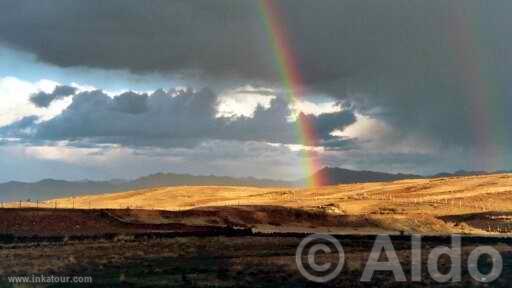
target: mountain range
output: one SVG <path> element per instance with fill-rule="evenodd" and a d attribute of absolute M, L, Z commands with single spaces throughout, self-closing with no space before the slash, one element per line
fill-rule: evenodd
<path fill-rule="evenodd" d="M 86 181 L 72 181 L 48 179 L 30 183 L 13 181 L 0 184 L 0 201 L 4 202 L 32 200 L 31 201 L 90 194 L 100 194 L 163 186 L 246 186 L 265 187 L 300 186 L 305 183 L 305 179 L 294 181 L 282 181 L 249 177 L 243 178 L 238 178 L 223 176 L 199 176 L 186 174 L 164 173 L 158 173 L 132 180 Z M 371 182 L 391 181 L 405 179 L 432 178 L 458 176 L 482 175 L 508 172 L 504 171 L 489 172 L 485 171 L 469 171 L 461 170 L 451 173 L 444 172 L 429 176 L 400 173 L 396 174 L 381 172 L 352 170 L 334 167 L 324 167 L 316 172 L 313 176 L 323 180 L 321 185 L 330 185 Z"/>
<path fill-rule="evenodd" d="M 90 194 L 100 194 L 163 186 L 180 186 L 184 185 L 197 186 L 253 186 L 260 187 L 283 186 L 288 186 L 293 183 L 290 182 L 266 179 L 259 179 L 251 177 L 239 178 L 220 176 L 198 176 L 186 174 L 164 173 L 158 173 L 152 175 L 141 177 L 134 180 L 84 181 L 71 181 L 50 179 L 46 179 L 36 182 L 29 183 L 25 182 L 12 181 L 0 184 L 0 201 L 4 202 L 17 201 L 21 200 L 25 201 L 29 199 L 32 201 L 39 200 L 43 200 L 68 196 L 74 196 Z"/>
<path fill-rule="evenodd" d="M 391 181 L 405 179 L 414 179 L 423 178 L 424 176 L 412 174 L 401 174 L 403 173 L 396 174 L 381 172 L 362 170 L 353 170 L 335 167 L 324 167 L 316 172 L 313 177 L 320 180 L 322 185 L 327 185 L 346 184 L 366 182 L 376 182 Z"/>

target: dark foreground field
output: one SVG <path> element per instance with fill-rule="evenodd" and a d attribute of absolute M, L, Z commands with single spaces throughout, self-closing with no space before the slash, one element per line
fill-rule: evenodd
<path fill-rule="evenodd" d="M 345 264 L 340 276 L 324 285 L 316 284 L 307 280 L 298 272 L 295 260 L 296 249 L 303 237 L 290 235 L 274 236 L 227 236 L 199 237 L 166 237 L 147 239 L 138 239 L 128 236 L 107 240 L 70 241 L 49 243 L 45 242 L 0 245 L 0 271 L 2 287 L 32 287 L 37 285 L 16 286 L 9 283 L 8 276 L 42 275 L 92 276 L 93 284 L 74 284 L 67 287 L 244 287 L 434 287 L 509 287 L 512 282 L 512 252 L 506 243 L 511 241 L 492 238 L 473 238 L 463 239 L 463 260 L 477 243 L 492 245 L 500 251 L 504 261 L 503 275 L 491 284 L 482 285 L 471 279 L 464 264 L 462 269 L 463 281 L 444 285 L 434 282 L 428 275 L 425 265 L 423 265 L 423 281 L 419 283 L 396 283 L 389 272 L 377 273 L 372 282 L 364 283 L 359 281 L 373 243 L 372 236 L 340 236 L 339 239 L 345 250 Z M 407 236 L 392 238 L 392 242 L 398 254 L 406 276 L 410 278 L 410 242 Z M 423 239 L 423 263 L 432 247 L 442 244 L 449 245 L 449 239 L 441 236 Z M 336 254 L 323 254 L 321 261 L 336 261 Z M 441 270 L 449 264 L 447 259 L 441 258 L 440 264 Z M 481 269 L 485 270 L 489 263 L 481 261 Z M 52 285 L 40 285 L 40 287 L 62 287 L 66 285 Z"/>
<path fill-rule="evenodd" d="M 397 283 L 390 272 L 378 272 L 370 283 L 360 281 L 376 236 L 368 235 L 364 233 L 337 235 L 345 253 L 345 264 L 339 276 L 325 284 L 317 284 L 306 279 L 298 270 L 295 255 L 299 243 L 308 235 L 302 228 L 307 227 L 309 232 L 330 231 L 351 231 L 358 227 L 369 227 L 378 232 L 378 222 L 372 222 L 370 218 L 327 214 L 323 212 L 265 206 L 254 213 L 254 208 L 205 209 L 174 212 L 153 210 L 113 209 L 0 209 L 0 287 L 512 287 L 512 239 L 506 235 L 477 237 L 469 235 L 463 238 L 462 282 L 439 284 L 429 275 L 426 265 L 429 253 L 434 247 L 451 245 L 449 236 L 424 236 L 422 240 L 422 282 L 411 282 L 411 237 L 394 232 L 391 240 L 409 282 Z M 468 273 L 466 257 L 479 245 L 490 245 L 499 251 L 503 259 L 503 272 L 500 278 L 489 284 L 482 284 L 472 279 Z M 72 276 L 89 277 L 94 282 L 86 284 L 38 283 L 22 284 L 13 282 L 13 276 Z M 317 259 L 319 263 L 337 263 L 338 258 L 336 253 L 320 253 Z M 482 273 L 487 273 L 491 265 L 485 256 L 478 264 Z M 439 264 L 440 270 L 446 272 L 451 262 L 447 257 L 441 257 Z M 480 215 L 465 219 L 450 219 L 450 221 L 477 221 Z M 254 229 L 258 224 L 273 228 L 265 231 Z M 287 228 L 290 223 L 296 226 L 294 234 Z M 354 226 L 352 230 L 345 229 Z"/>

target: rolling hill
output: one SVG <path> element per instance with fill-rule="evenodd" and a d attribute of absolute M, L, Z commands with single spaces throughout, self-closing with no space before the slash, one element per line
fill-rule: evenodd
<path fill-rule="evenodd" d="M 285 188 L 232 186 L 173 186 L 139 189 L 124 192 L 54 199 L 38 203 L 39 208 L 47 208 L 120 209 L 124 211 L 133 211 L 128 216 L 139 222 L 152 223 L 181 223 L 199 225 L 209 225 L 213 223 L 228 225 L 256 225 L 260 230 L 277 231 L 302 231 L 324 227 L 320 220 L 301 216 L 302 211 L 316 212 L 321 219 L 326 219 L 325 214 L 343 216 L 329 225 L 329 229 L 342 233 L 370 233 L 386 231 L 405 231 L 421 233 L 465 233 L 484 234 L 489 232 L 512 233 L 512 174 L 493 174 L 487 175 L 421 179 L 410 179 L 394 181 L 350 184 L 312 188 L 289 187 Z M 35 207 L 35 203 L 22 203 L 23 207 Z M 4 207 L 17 207 L 19 203 L 7 203 Z M 179 214 L 165 214 L 162 210 L 179 212 Z M 155 212 L 137 212 L 142 210 Z"/>
<path fill-rule="evenodd" d="M 266 179 L 260 179 L 252 177 L 240 178 L 221 176 L 200 176 L 187 174 L 165 173 L 158 173 L 132 180 L 86 181 L 72 181 L 48 179 L 30 183 L 13 181 L 0 184 L 0 201 L 5 202 L 32 200 L 44 200 L 69 196 L 91 195 L 165 186 L 240 186 L 263 187 L 301 187 L 307 182 L 303 179 L 295 181 L 285 181 Z M 444 177 L 487 175 L 499 172 L 473 171 L 460 170 L 453 173 L 441 173 L 431 176 L 424 176 L 412 174 L 396 174 L 381 172 L 352 170 L 334 167 L 324 167 L 315 173 L 313 177 L 319 177 L 325 181 L 321 185 L 330 185 L 379 182 L 393 181 L 407 179 L 435 178 Z"/>
<path fill-rule="evenodd" d="M 163 173 L 159 173 L 131 180 L 91 181 L 70 181 L 50 179 L 46 179 L 36 182 L 30 183 L 13 181 L 0 184 L 0 201 L 5 202 L 15 201 L 36 200 L 43 200 L 61 197 L 108 193 L 153 187 L 168 186 L 177 186 L 181 185 L 194 186 L 214 185 L 217 186 L 247 186 L 262 187 L 285 186 L 293 185 L 289 182 L 265 179 L 261 179 L 249 177 L 245 178 L 240 178 L 216 176 L 198 176 L 186 174 Z"/>

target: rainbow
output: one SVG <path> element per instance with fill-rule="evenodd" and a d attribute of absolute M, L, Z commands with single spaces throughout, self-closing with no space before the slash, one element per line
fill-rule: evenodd
<path fill-rule="evenodd" d="M 499 97 L 505 93 L 499 82 L 492 63 L 497 60 L 489 58 L 482 47 L 483 35 L 473 35 L 480 30 L 479 23 L 464 14 L 458 6 L 451 4 L 450 9 L 450 32 L 458 37 L 451 37 L 450 45 L 455 52 L 455 64 L 460 74 L 460 78 L 464 80 L 466 89 L 463 94 L 469 99 L 468 119 L 472 121 L 471 125 L 474 129 L 472 134 L 475 151 L 471 156 L 473 169 L 490 170 L 504 169 L 506 165 L 504 148 L 510 132 L 506 125 L 507 121 L 505 116 L 507 112 L 504 111 L 508 105 Z"/>
<path fill-rule="evenodd" d="M 286 28 L 280 21 L 281 17 L 277 8 L 272 0 L 260 0 L 260 9 L 263 16 L 263 20 L 276 60 L 278 72 L 287 92 L 287 96 L 290 103 L 295 104 L 304 96 L 304 84 L 293 50 L 290 46 Z M 315 174 L 322 166 L 315 150 L 310 148 L 318 146 L 317 138 L 315 128 L 305 115 L 300 114 L 296 122 L 297 134 L 302 145 L 306 146 L 302 160 L 305 174 L 308 180 L 308 186 L 314 187 L 319 186 L 325 183 L 319 174 Z"/>

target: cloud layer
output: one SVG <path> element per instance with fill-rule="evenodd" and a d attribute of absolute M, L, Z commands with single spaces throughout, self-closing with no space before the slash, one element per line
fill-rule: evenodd
<path fill-rule="evenodd" d="M 26 117 L 0 129 L 0 134 L 4 137 L 19 138 L 28 142 L 51 141 L 67 141 L 79 144 L 121 144 L 127 146 L 145 146 L 178 147 L 193 146 L 205 140 L 221 140 L 254 141 L 288 144 L 301 144 L 297 135 L 299 120 L 291 121 L 287 119 L 291 113 L 288 103 L 276 96 L 270 103 L 270 107 L 257 106 L 252 117 L 217 117 L 218 96 L 209 89 L 197 91 L 187 90 L 158 90 L 150 95 L 127 92 L 111 97 L 100 90 L 81 92 L 73 96 L 72 103 L 59 115 L 46 121 L 40 121 L 34 116 Z M 352 110 L 343 111 L 313 115 L 300 114 L 298 118 L 306 120 L 317 129 L 319 145 L 336 140 L 336 146 L 347 144 L 344 140 L 329 134 L 336 129 L 342 130 L 356 121 Z M 68 93 L 57 93 L 65 89 L 58 85 L 52 94 L 41 92 L 32 98 L 42 95 L 46 97 Z"/>
<path fill-rule="evenodd" d="M 448 1 L 374 1 L 360 0 L 311 2 L 303 0 L 285 0 L 274 3 L 280 13 L 281 28 L 288 32 L 289 45 L 294 52 L 304 83 L 313 92 L 323 93 L 353 103 L 360 110 L 386 121 L 406 134 L 435 140 L 444 145 L 471 147 L 479 144 L 480 130 L 487 131 L 489 138 L 501 133 L 495 144 L 500 147 L 509 145 L 511 136 L 498 123 L 512 121 L 504 109 L 512 104 L 510 93 L 512 41 L 507 32 L 511 22 L 508 13 L 512 7 L 511 1 L 484 1 L 469 0 L 459 4 Z M 63 67 L 75 66 L 96 67 L 104 69 L 128 69 L 136 73 L 154 71 L 180 73 L 186 76 L 201 75 L 205 78 L 238 79 L 279 83 L 279 73 L 259 1 L 132 1 L 67 1 L 54 6 L 52 1 L 22 1 L 0 3 L 0 38 L 9 45 L 34 53 L 39 59 Z M 478 113 L 482 120 L 473 120 Z"/>
<path fill-rule="evenodd" d="M 279 21 L 297 62 L 308 100 L 314 102 L 321 95 L 344 104 L 345 111 L 300 116 L 316 128 L 320 144 L 328 149 L 323 163 L 367 168 L 406 163 L 405 168 L 418 170 L 444 167 L 483 169 L 510 168 L 512 135 L 510 131 L 512 99 L 512 41 L 510 34 L 512 2 L 505 0 L 488 1 L 470 0 L 460 2 L 437 0 L 428 1 L 404 0 L 329 0 L 323 1 L 284 0 L 273 2 L 280 14 Z M 0 3 L 0 45 L 34 54 L 38 60 L 62 67 L 98 68 L 106 73 L 115 69 L 124 69 L 136 75 L 178 75 L 203 87 L 240 88 L 248 83 L 264 89 L 243 91 L 243 97 L 254 97 L 253 105 L 284 89 L 260 1 L 203 0 L 179 1 L 100 0 L 55 2 L 50 0 L 36 1 L 20 0 Z M 56 117 L 20 119 L 19 115 L 30 116 L 35 113 L 14 113 L 0 122 L 11 123 L 13 118 L 20 121 L 0 129 L 1 134 L 31 143 L 65 140 L 78 146 L 109 143 L 131 146 L 183 147 L 213 141 L 248 141 L 297 144 L 297 123 L 288 119 L 291 112 L 283 97 L 276 97 L 267 105 L 236 114 L 219 111 L 217 94 L 210 91 L 157 91 L 151 94 L 129 92 L 111 97 L 100 91 L 78 93 L 60 85 L 52 92 L 34 94 L 30 101 L 44 110 L 74 93 L 72 104 Z M 332 136 L 331 132 L 349 127 L 361 139 L 349 139 Z M 370 128 L 356 122 L 355 113 L 373 123 Z"/>

